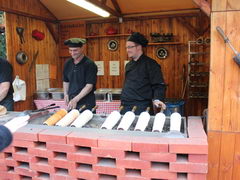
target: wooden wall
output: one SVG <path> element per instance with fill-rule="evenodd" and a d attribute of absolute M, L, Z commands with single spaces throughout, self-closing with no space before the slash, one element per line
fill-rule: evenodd
<path fill-rule="evenodd" d="M 216 26 L 220 26 L 229 38 L 235 48 L 239 51 L 240 43 L 239 39 L 240 35 L 240 24 L 238 22 L 240 15 L 240 4 L 238 0 L 212 0 L 211 27 L 211 66 L 209 98 L 209 109 L 208 128 L 209 150 L 209 168 L 208 179 L 231 179 L 236 180 L 240 179 L 240 147 L 239 143 L 240 137 L 240 101 L 239 97 L 240 91 L 240 70 L 238 65 L 233 60 L 234 53 L 224 42 L 216 30 Z"/>
<path fill-rule="evenodd" d="M 50 73 L 52 73 L 52 76 L 50 80 L 50 87 L 61 87 L 61 81 L 56 81 L 56 79 L 59 79 L 57 72 L 59 59 L 58 50 L 59 50 L 58 45 L 53 38 L 46 25 L 46 21 L 51 24 L 54 29 L 57 29 L 57 24 L 49 22 L 55 19 L 37 0 L 18 0 L 20 1 L 8 0 L 9 1 L 0 0 L 0 9 L 7 11 L 6 16 L 6 34 L 7 54 L 7 58 L 13 66 L 14 72 L 14 78 L 16 74 L 17 75 L 26 82 L 27 88 L 27 100 L 15 103 L 15 110 L 21 110 L 32 109 L 34 108 L 33 99 L 33 94 L 36 90 L 36 81 L 35 64 L 49 64 L 50 69 Z M 28 60 L 26 64 L 22 65 L 18 64 L 15 57 L 19 50 L 25 51 L 28 56 Z M 36 29 L 46 34 L 44 40 L 40 41 L 35 40 L 32 36 L 32 31 Z M 24 27 L 24 33 L 25 43 L 21 44 L 18 36 L 16 31 L 16 27 Z M 38 56 L 31 71 L 29 69 L 33 59 L 33 56 L 38 50 L 39 52 Z"/>
<path fill-rule="evenodd" d="M 175 15 L 176 16 L 153 17 L 133 19 L 124 19 L 123 23 L 115 22 L 87 22 L 87 37 L 92 33 L 96 33 L 98 36 L 88 38 L 87 53 L 89 57 L 96 61 L 104 61 L 104 66 L 105 72 L 104 76 L 99 76 L 97 86 L 99 88 L 121 88 L 124 80 L 124 61 L 128 59 L 126 52 L 125 45 L 127 37 L 129 30 L 143 33 L 151 43 L 152 39 L 149 33 L 174 33 L 177 44 L 164 45 L 166 44 L 154 45 L 150 45 L 145 49 L 145 53 L 157 61 L 161 66 L 167 86 L 168 84 L 166 98 L 181 98 L 184 85 L 187 74 L 183 72 L 183 67 L 188 67 L 188 40 L 195 40 L 199 37 L 193 33 L 188 27 L 179 20 L 179 18 L 183 19 L 199 32 L 203 30 L 202 37 L 209 37 L 209 31 L 206 30 L 209 25 L 209 20 L 200 13 L 192 15 L 186 15 L 182 17 Z M 194 100 L 195 99 L 187 100 L 186 98 L 187 106 L 187 114 L 194 115 L 201 115 L 203 109 L 207 107 L 207 100 L 202 99 Z M 120 76 L 109 76 L 109 61 L 113 60 L 120 61 Z M 159 47 L 163 47 L 167 49 L 169 54 L 167 58 L 163 60 L 158 58 L 156 55 L 156 51 Z M 109 40 L 115 40 L 119 42 L 119 48 L 115 51 L 108 50 L 107 44 Z M 116 36 L 106 37 L 106 29 L 113 26 L 121 36 Z M 209 61 L 209 56 L 205 57 L 205 61 Z M 206 51 L 210 51 L 209 47 Z"/>

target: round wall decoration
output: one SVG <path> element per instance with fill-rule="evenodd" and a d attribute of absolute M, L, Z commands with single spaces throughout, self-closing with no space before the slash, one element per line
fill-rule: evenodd
<path fill-rule="evenodd" d="M 114 51 L 118 49 L 118 42 L 115 40 L 110 40 L 107 45 L 109 50 Z"/>
<path fill-rule="evenodd" d="M 168 54 L 168 53 L 167 49 L 166 49 L 162 47 L 161 47 L 156 50 L 156 54 L 158 58 L 163 59 L 167 58 Z"/>

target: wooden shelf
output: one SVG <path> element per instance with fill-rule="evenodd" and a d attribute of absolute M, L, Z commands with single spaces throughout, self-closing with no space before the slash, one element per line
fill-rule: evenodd
<path fill-rule="evenodd" d="M 156 43 L 148 43 L 149 46 L 160 45 L 179 45 L 183 43 L 177 42 L 158 42 Z"/>
<path fill-rule="evenodd" d="M 123 37 L 132 35 L 130 34 L 114 34 L 112 35 L 102 35 L 90 36 L 86 36 L 87 39 L 95 38 L 99 38 L 110 37 Z"/>

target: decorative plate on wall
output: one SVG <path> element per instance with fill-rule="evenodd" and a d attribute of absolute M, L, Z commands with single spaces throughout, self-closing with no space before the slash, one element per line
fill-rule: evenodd
<path fill-rule="evenodd" d="M 166 59 L 168 55 L 168 53 L 167 49 L 166 49 L 162 47 L 161 47 L 157 49 L 156 52 L 157 57 L 161 59 Z"/>
<path fill-rule="evenodd" d="M 110 40 L 107 45 L 109 50 L 114 51 L 118 49 L 118 41 L 114 40 Z"/>

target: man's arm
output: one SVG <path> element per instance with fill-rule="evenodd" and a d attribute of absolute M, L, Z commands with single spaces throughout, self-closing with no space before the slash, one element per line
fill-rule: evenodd
<path fill-rule="evenodd" d="M 1 101 L 7 96 L 10 86 L 10 82 L 3 82 L 1 83 L 0 84 L 0 101 Z"/>
<path fill-rule="evenodd" d="M 69 87 L 69 82 L 63 82 L 64 98 L 64 100 L 67 105 L 69 101 L 68 91 Z"/>
<path fill-rule="evenodd" d="M 91 92 L 93 88 L 93 84 L 86 84 L 84 88 L 80 91 L 80 93 L 76 96 L 69 102 L 68 107 L 69 109 L 73 109 L 76 108 L 78 102 L 89 93 Z"/>

